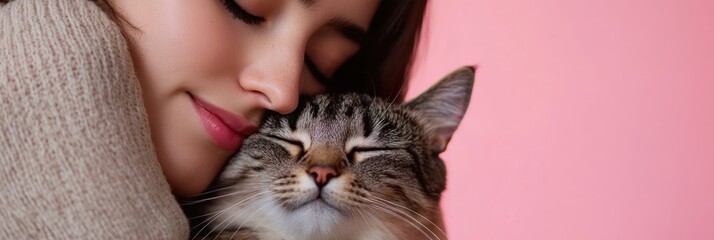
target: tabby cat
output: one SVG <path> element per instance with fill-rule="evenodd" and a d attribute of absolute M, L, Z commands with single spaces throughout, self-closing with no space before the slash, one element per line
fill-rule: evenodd
<path fill-rule="evenodd" d="M 193 199 L 184 202 L 184 208 L 192 223 L 192 235 L 196 238 L 221 239 L 446 239 L 440 208 L 440 196 L 446 185 L 445 163 L 438 156 L 445 148 L 464 115 L 470 99 L 474 78 L 474 67 L 464 67 L 450 74 L 412 101 L 399 105 L 365 95 L 351 94 L 325 94 L 302 100 L 296 111 L 288 115 L 268 113 L 257 133 L 245 140 L 241 151 L 230 160 L 209 191 Z"/>

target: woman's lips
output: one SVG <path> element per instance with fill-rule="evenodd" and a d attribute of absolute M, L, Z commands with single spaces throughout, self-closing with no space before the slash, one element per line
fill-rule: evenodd
<path fill-rule="evenodd" d="M 197 113 L 204 127 L 215 143 L 219 146 L 229 151 L 236 151 L 240 146 L 245 138 L 255 132 L 258 129 L 242 118 L 235 115 L 219 107 L 213 105 L 189 93 L 193 101 Z"/>

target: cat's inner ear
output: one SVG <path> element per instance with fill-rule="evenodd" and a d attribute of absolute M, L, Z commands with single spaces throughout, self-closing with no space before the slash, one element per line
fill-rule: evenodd
<path fill-rule="evenodd" d="M 420 117 L 426 129 L 427 133 L 431 138 L 430 145 L 434 153 L 439 153 L 444 151 L 448 143 L 461 121 L 469 104 L 472 90 L 474 83 L 475 68 L 469 66 L 460 68 L 446 76 L 426 91 L 414 99 L 406 103 L 405 106 L 410 109 L 415 111 Z"/>

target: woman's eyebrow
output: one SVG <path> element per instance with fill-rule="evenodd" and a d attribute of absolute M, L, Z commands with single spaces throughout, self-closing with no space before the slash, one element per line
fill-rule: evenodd
<path fill-rule="evenodd" d="M 304 7 L 308 8 L 316 3 L 319 0 L 299 0 L 299 1 Z"/>
<path fill-rule="evenodd" d="M 361 44 L 367 36 L 367 29 L 358 25 L 351 21 L 341 18 L 333 18 L 328 24 L 332 26 L 339 32 L 348 39 L 358 44 Z M 298 0 L 306 9 L 317 3 L 320 0 Z"/>
<path fill-rule="evenodd" d="M 352 22 L 341 18 L 337 18 L 330 20 L 329 25 L 333 27 L 344 36 L 348 39 L 360 45 L 365 39 L 367 35 L 367 30 Z"/>

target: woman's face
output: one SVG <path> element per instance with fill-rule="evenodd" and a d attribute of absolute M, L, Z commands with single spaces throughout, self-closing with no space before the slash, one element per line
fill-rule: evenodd
<path fill-rule="evenodd" d="M 151 125 L 152 138 L 163 170 L 175 194 L 185 196 L 196 194 L 205 189 L 226 161 L 238 148 L 243 139 L 254 131 L 266 109 L 288 114 L 295 109 L 299 94 L 316 94 L 326 89 L 317 79 L 329 78 L 344 61 L 358 51 L 360 37 L 365 33 L 380 0 L 123 0 L 111 2 L 139 31 L 123 26 L 129 34 L 133 58 Z M 311 61 L 314 68 L 309 68 L 305 61 Z"/>

